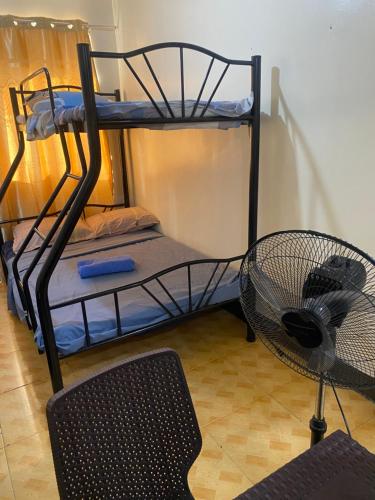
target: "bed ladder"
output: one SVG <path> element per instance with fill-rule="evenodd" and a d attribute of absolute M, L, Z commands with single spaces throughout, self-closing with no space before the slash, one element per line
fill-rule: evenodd
<path fill-rule="evenodd" d="M 71 163 L 66 139 L 64 131 L 59 130 L 59 134 L 63 150 L 65 162 L 65 171 L 48 200 L 43 207 L 34 223 L 16 254 L 12 263 L 14 277 L 22 304 L 25 316 L 29 327 L 35 330 L 37 326 L 37 322 L 29 286 L 29 279 L 61 225 L 61 224 L 71 207 L 78 194 L 87 173 L 87 165 L 81 138 L 77 127 L 74 123 L 72 125 L 81 166 L 81 175 L 76 175 L 71 172 Z M 72 179 L 78 182 L 69 197 L 67 202 L 59 213 L 55 222 L 47 234 L 40 231 L 39 227 L 46 216 L 52 205 L 68 179 Z M 32 238 L 36 234 L 43 240 L 41 245 L 37 251 L 23 277 L 21 279 L 19 268 L 19 261 Z"/>

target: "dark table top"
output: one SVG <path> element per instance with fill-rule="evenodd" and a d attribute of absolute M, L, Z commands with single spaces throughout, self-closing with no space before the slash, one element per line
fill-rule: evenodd
<path fill-rule="evenodd" d="M 332 434 L 284 466 L 273 473 L 262 481 L 239 496 L 237 500 L 375 500 L 375 456 L 350 437 L 341 431 L 337 431 Z"/>

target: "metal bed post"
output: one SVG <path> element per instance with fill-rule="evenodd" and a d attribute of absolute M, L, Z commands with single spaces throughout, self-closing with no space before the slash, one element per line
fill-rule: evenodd
<path fill-rule="evenodd" d="M 126 154 L 124 136 L 124 130 L 120 128 L 119 132 L 120 152 L 122 175 L 122 181 L 123 199 L 125 207 L 130 207 L 129 187 L 128 182 Z M 114 93 L 116 101 L 120 102 L 121 100 L 120 90 L 116 89 Z"/>
<path fill-rule="evenodd" d="M 3 233 L 2 229 L 0 229 L 0 256 L 1 264 L 3 272 L 4 277 L 6 282 L 8 281 L 8 271 L 4 257 L 3 258 L 2 248 L 5 242 L 4 240 Z M 0 276 L 0 280 L 1 282 L 1 278 Z"/>
<path fill-rule="evenodd" d="M 254 100 L 252 111 L 253 117 L 251 132 L 251 150 L 250 167 L 249 190 L 248 243 L 249 247 L 256 242 L 257 238 L 258 212 L 258 199 L 259 177 L 259 159 L 260 137 L 260 103 L 261 81 L 261 56 L 253 56 L 251 60 L 253 64 L 252 69 L 252 89 Z M 256 338 L 255 333 L 249 325 L 247 325 L 247 334 L 246 339 L 250 342 L 254 342 Z M 256 300 L 254 289 L 254 301 Z"/>
<path fill-rule="evenodd" d="M 36 298 L 40 321 L 51 378 L 53 390 L 56 392 L 63 388 L 63 383 L 53 324 L 48 295 L 48 287 L 52 274 L 82 212 L 97 182 L 101 167 L 101 154 L 100 141 L 97 120 L 95 99 L 90 52 L 89 44 L 78 44 L 77 49 L 86 119 L 86 124 L 90 156 L 89 168 L 80 190 L 74 202 L 41 270 L 36 283 Z"/>
<path fill-rule="evenodd" d="M 258 207 L 259 168 L 260 127 L 260 102 L 261 80 L 261 56 L 252 56 L 253 67 L 252 88 L 254 97 L 254 101 L 252 110 L 253 114 L 252 130 L 251 135 L 251 148 L 250 171 L 249 200 L 249 220 L 248 243 L 250 247 L 257 239 Z"/>
<path fill-rule="evenodd" d="M 1 203 L 8 188 L 19 165 L 24 153 L 25 147 L 25 142 L 24 135 L 20 128 L 16 118 L 19 114 L 19 107 L 17 97 L 16 89 L 12 87 L 9 89 L 11 102 L 14 115 L 17 134 L 18 145 L 18 149 L 16 155 L 6 176 L 0 188 L 0 203 Z"/>
<path fill-rule="evenodd" d="M 24 285 L 20 277 L 18 266 L 19 259 L 20 259 L 32 238 L 35 233 L 39 233 L 38 227 L 45 217 L 61 190 L 66 180 L 71 174 L 71 165 L 65 136 L 64 132 L 60 131 L 60 139 L 62 144 L 65 162 L 65 173 L 56 186 L 46 203 L 41 210 L 28 234 L 22 243 L 14 258 L 12 265 L 13 273 L 15 281 L 21 301 L 26 317 L 28 325 L 34 329 L 36 328 L 36 320 L 31 299 L 25 292 Z"/>
<path fill-rule="evenodd" d="M 87 167 L 81 140 L 75 124 L 73 122 L 73 128 L 81 166 L 82 176 L 75 175 L 70 173 L 71 167 L 69 155 L 65 138 L 64 132 L 60 131 L 63 147 L 66 165 L 66 170 L 58 185 L 45 206 L 43 208 L 34 225 L 35 227 L 41 219 L 43 219 L 52 202 L 52 196 L 55 198 L 68 178 L 76 179 L 77 184 L 68 199 L 63 208 L 60 212 L 56 221 L 46 236 L 23 277 L 21 281 L 17 266 L 21 250 L 26 247 L 30 238 L 30 232 L 14 259 L 13 264 L 13 272 L 17 285 L 20 281 L 20 287 L 23 293 L 28 313 L 32 327 L 35 330 L 37 326 L 37 322 L 33 306 L 29 283 L 29 279 L 62 222 L 69 210 L 80 189 L 87 172 Z"/>
<path fill-rule="evenodd" d="M 2 202 L 5 195 L 22 159 L 24 153 L 25 147 L 25 142 L 24 135 L 20 128 L 16 118 L 19 114 L 19 108 L 16 90 L 14 87 L 9 88 L 11 103 L 15 120 L 16 131 L 17 133 L 18 149 L 13 161 L 0 187 L 0 206 Z M 7 280 L 8 273 L 6 263 L 1 255 L 1 261 L 4 275 Z M 0 227 L 0 250 L 4 243 L 3 231 Z"/>

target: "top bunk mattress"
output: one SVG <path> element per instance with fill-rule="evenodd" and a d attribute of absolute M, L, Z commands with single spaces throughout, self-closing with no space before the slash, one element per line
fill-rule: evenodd
<path fill-rule="evenodd" d="M 151 101 L 111 101 L 98 96 L 96 104 L 98 119 L 112 121 L 118 120 L 132 122 L 137 126 L 144 128 L 165 130 L 187 128 L 215 128 L 226 129 L 239 127 L 243 121 L 232 119 L 246 115 L 251 111 L 253 104 L 253 95 L 240 100 L 220 101 L 211 101 L 204 114 L 204 118 L 211 118 L 220 117 L 221 121 L 208 121 L 204 122 L 194 121 L 185 123 L 167 122 L 172 117 L 165 102 L 157 102 L 156 104 L 165 118 L 163 123 L 156 123 L 137 125 L 137 121 L 155 119 L 160 119 L 160 115 Z M 39 99 L 32 107 L 32 113 L 27 119 L 26 124 L 27 140 L 39 140 L 47 138 L 55 133 L 55 124 L 59 126 L 65 126 L 74 122 L 83 122 L 85 118 L 85 110 L 80 92 L 60 92 L 54 97 L 55 107 L 55 117 L 53 117 L 49 98 Z M 194 117 L 196 120 L 205 109 L 207 101 L 200 101 L 195 110 L 196 100 L 188 99 L 184 101 L 185 118 L 189 119 L 194 111 Z M 182 118 L 182 100 L 169 101 L 170 107 L 175 118 Z M 24 118 L 20 116 L 17 121 L 22 122 Z M 222 120 L 229 117 L 230 121 Z"/>

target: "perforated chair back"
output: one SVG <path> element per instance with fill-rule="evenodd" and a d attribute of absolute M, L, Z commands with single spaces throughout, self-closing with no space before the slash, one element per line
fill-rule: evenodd
<path fill-rule="evenodd" d="M 202 445 L 202 439 L 185 376 L 177 353 L 168 348 L 130 358 L 55 394 L 49 401 L 47 407 L 47 417 L 58 488 L 62 499 L 192 499 L 187 480 L 188 472 L 199 453 Z"/>

